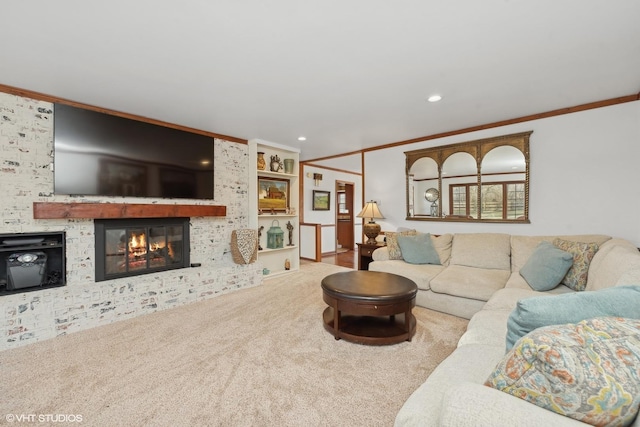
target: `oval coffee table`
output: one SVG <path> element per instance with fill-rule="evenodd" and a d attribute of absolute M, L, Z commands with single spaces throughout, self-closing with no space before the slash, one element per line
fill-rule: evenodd
<path fill-rule="evenodd" d="M 410 341 L 416 330 L 416 320 L 411 311 L 414 306 L 418 286 L 408 278 L 389 273 L 357 270 L 332 274 L 322 279 L 323 299 L 328 305 L 323 314 L 324 327 L 337 339 L 344 339 L 355 343 L 375 345 L 395 344 L 404 341 Z"/>

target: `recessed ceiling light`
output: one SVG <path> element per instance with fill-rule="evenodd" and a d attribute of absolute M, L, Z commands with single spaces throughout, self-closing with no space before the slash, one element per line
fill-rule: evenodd
<path fill-rule="evenodd" d="M 298 136 L 298 141 L 306 141 L 306 137 L 302 136 L 300 136 L 299 138 Z"/>
<path fill-rule="evenodd" d="M 430 102 L 437 102 L 441 100 L 443 96 L 439 95 L 436 94 L 431 96 L 427 99 Z"/>

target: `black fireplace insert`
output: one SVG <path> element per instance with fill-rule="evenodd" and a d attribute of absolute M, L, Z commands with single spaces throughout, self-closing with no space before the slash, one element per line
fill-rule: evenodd
<path fill-rule="evenodd" d="M 101 281 L 174 269 L 185 268 L 189 266 L 189 218 L 138 218 L 136 219 L 113 219 L 107 220 L 95 219 L 95 229 L 96 281 Z"/>

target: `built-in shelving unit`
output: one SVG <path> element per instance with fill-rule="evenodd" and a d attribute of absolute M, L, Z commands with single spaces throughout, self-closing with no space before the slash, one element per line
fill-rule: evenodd
<path fill-rule="evenodd" d="M 249 191 L 250 227 L 258 229 L 262 228 L 259 245 L 263 249 L 258 251 L 258 261 L 270 272 L 266 277 L 288 273 L 299 269 L 299 183 L 298 179 L 299 165 L 299 150 L 291 147 L 259 139 L 251 139 L 249 143 L 249 174 L 250 180 Z M 265 183 L 272 180 L 279 190 L 288 185 L 288 194 L 279 194 L 275 197 L 280 200 L 278 207 L 272 209 L 264 206 L 270 206 L 266 201 Z M 268 248 L 268 233 L 272 226 L 279 227 L 284 232 L 283 247 L 279 248 Z M 277 156 L 283 165 L 283 170 L 272 171 L 270 165 L 272 156 Z M 293 159 L 293 166 L 290 173 L 284 173 L 284 159 Z M 265 164 L 265 170 L 258 169 L 258 153 L 262 153 Z M 289 222 L 292 227 L 291 245 L 289 245 L 289 231 L 286 226 Z M 289 259 L 290 270 L 285 270 L 285 264 Z"/>

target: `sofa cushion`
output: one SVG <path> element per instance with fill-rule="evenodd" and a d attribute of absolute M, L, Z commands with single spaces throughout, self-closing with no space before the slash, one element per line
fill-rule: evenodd
<path fill-rule="evenodd" d="M 487 301 L 496 290 L 503 288 L 510 274 L 509 271 L 501 270 L 477 268 L 458 265 L 449 265 L 439 274 L 431 280 L 430 287 L 433 292 L 484 301 Z"/>
<path fill-rule="evenodd" d="M 521 275 L 534 290 L 541 291 L 551 290 L 559 284 L 565 276 L 573 263 L 573 255 L 558 248 L 549 242 L 543 241 L 538 246 L 524 266 L 520 270 Z"/>
<path fill-rule="evenodd" d="M 378 248 L 373 251 L 372 256 L 373 261 L 386 261 L 390 259 L 389 256 L 388 246 L 383 246 Z"/>
<path fill-rule="evenodd" d="M 403 259 L 402 256 L 401 250 L 398 244 L 397 236 L 401 235 L 405 236 L 416 235 L 418 231 L 414 230 L 405 230 L 407 231 L 393 232 L 385 232 L 386 244 L 388 249 L 389 255 L 389 259 L 396 260 Z"/>
<path fill-rule="evenodd" d="M 453 238 L 451 260 L 451 264 L 463 266 L 490 269 L 510 270 L 510 237 L 508 234 L 490 233 L 471 233 L 469 234 L 455 234 Z"/>
<path fill-rule="evenodd" d="M 438 253 L 437 253 L 429 233 L 418 233 L 413 236 L 408 236 L 398 235 L 397 240 L 401 250 L 403 259 L 407 262 L 413 264 L 430 264 L 441 265 Z"/>
<path fill-rule="evenodd" d="M 535 292 L 522 276 L 521 276 L 519 271 L 517 272 L 513 272 L 510 277 L 505 286 L 505 288 L 514 288 L 527 290 Z M 550 290 L 542 292 L 545 294 L 550 294 L 571 293 L 575 292 L 575 291 L 562 284 L 561 284 Z"/>
<path fill-rule="evenodd" d="M 513 272 L 519 271 L 526 262 L 540 242 L 545 241 L 552 242 L 556 238 L 560 238 L 566 240 L 587 243 L 595 243 L 601 245 L 611 239 L 611 236 L 601 235 L 566 235 L 544 236 L 529 236 L 513 235 L 511 238 L 511 267 Z"/>
<path fill-rule="evenodd" d="M 388 260 L 386 261 L 374 261 L 369 264 L 369 271 L 378 271 L 401 275 L 415 282 L 419 290 L 429 290 L 432 278 L 439 274 L 445 267 L 440 265 L 422 264 L 410 264 L 402 260 Z"/>
<path fill-rule="evenodd" d="M 563 427 L 586 427 L 584 423 L 572 419 L 544 409 L 500 391 L 477 383 L 463 382 L 444 389 L 437 427 L 472 427 L 483 426 L 538 427 L 542 426 Z"/>
<path fill-rule="evenodd" d="M 482 310 L 509 310 L 510 313 L 516 306 L 519 300 L 532 297 L 550 295 L 548 292 L 538 292 L 533 290 L 527 285 L 526 289 L 518 288 L 506 288 L 496 291 L 486 303 Z"/>
<path fill-rule="evenodd" d="M 451 254 L 452 246 L 453 234 L 443 234 L 438 236 L 430 235 L 435 248 L 438 253 L 441 264 L 446 266 L 449 265 Z"/>
<path fill-rule="evenodd" d="M 573 264 L 562 281 L 563 284 L 577 291 L 583 291 L 586 287 L 589 268 L 591 261 L 598 250 L 598 245 L 594 243 L 590 243 L 574 242 L 558 238 L 553 240 L 553 244 L 559 248 L 572 254 L 573 256 Z"/>
<path fill-rule="evenodd" d="M 452 386 L 467 381 L 479 384 L 483 383 L 503 356 L 499 348 L 486 345 L 469 345 L 459 347 L 440 364 L 436 368 L 422 385 L 411 394 L 398 413 L 395 420 L 395 426 L 439 426 L 438 415 L 441 405 L 443 391 Z"/>
<path fill-rule="evenodd" d="M 587 280 L 586 290 L 597 290 L 615 286 L 625 273 L 635 270 L 640 271 L 640 252 L 628 242 L 613 245 L 615 238 L 601 247 L 595 255 L 591 263 Z M 623 284 L 629 284 L 640 283 L 640 280 L 633 282 L 628 282 Z"/>
<path fill-rule="evenodd" d="M 495 346 L 501 348 L 504 344 L 507 329 L 506 324 L 511 311 L 510 309 L 494 310 L 487 310 L 483 308 L 471 318 L 468 324 L 467 329 L 458 342 L 458 346 L 474 344 L 482 344 Z"/>
<path fill-rule="evenodd" d="M 506 346 L 508 350 L 522 337 L 534 330 L 544 326 L 578 322 L 590 318 L 602 316 L 615 316 L 631 318 L 640 318 L 640 286 L 621 286 L 594 291 L 577 292 L 547 297 L 546 296 L 520 299 L 509 317 L 507 324 Z"/>
<path fill-rule="evenodd" d="M 640 364 L 640 320 L 611 317 L 600 317 L 582 321 L 577 324 L 555 325 L 538 329 L 519 340 L 514 348 L 506 355 L 486 381 L 487 385 L 554 412 L 592 425 L 631 425 L 640 407 L 640 385 L 637 368 Z"/>

